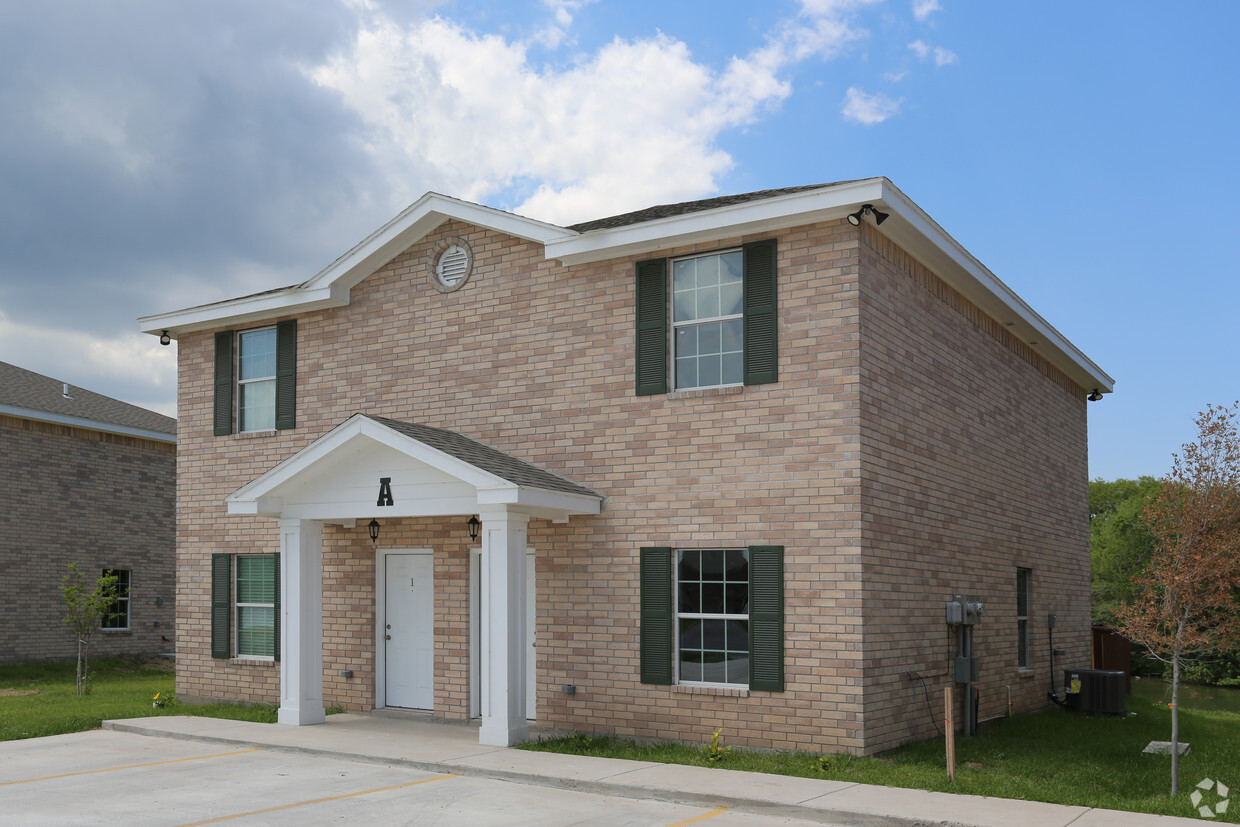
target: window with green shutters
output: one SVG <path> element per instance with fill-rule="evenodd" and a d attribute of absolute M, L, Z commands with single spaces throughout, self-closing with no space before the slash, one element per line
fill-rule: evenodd
<path fill-rule="evenodd" d="M 764 384 L 778 381 L 776 240 L 768 239 L 730 250 L 674 259 L 651 259 L 636 263 L 635 387 L 637 395 L 651 395 L 693 388 Z"/>
<path fill-rule="evenodd" d="M 214 554 L 212 558 L 212 595 L 211 630 L 212 656 L 216 658 L 246 657 L 279 659 L 280 633 L 279 554 Z"/>
<path fill-rule="evenodd" d="M 238 432 L 290 429 L 296 427 L 297 320 L 285 320 L 271 327 L 242 331 L 222 331 L 215 334 L 214 392 L 214 435 L 220 436 Z"/>
<path fill-rule="evenodd" d="M 776 545 L 729 549 L 674 549 L 666 547 L 647 547 L 640 550 L 641 606 L 641 682 L 655 684 L 693 684 L 747 687 L 754 690 L 783 691 L 783 548 Z"/>

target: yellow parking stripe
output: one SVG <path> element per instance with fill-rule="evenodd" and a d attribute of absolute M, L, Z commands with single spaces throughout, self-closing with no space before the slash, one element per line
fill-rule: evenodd
<path fill-rule="evenodd" d="M 259 751 L 256 749 L 248 749 L 235 752 L 199 756 L 133 765 L 130 765 L 78 772 L 5 782 L 0 782 L 0 786 L 4 786 L 50 780 L 90 774 L 149 767 L 182 762 L 239 755 Z"/>
<path fill-rule="evenodd" d="M 340 800 L 385 791 L 400 789 L 430 782 L 457 777 L 456 775 L 444 775 L 408 783 L 366 790 L 334 796 L 320 798 L 231 815 L 181 825 L 178 827 L 194 827 L 263 814 L 314 804 Z"/>
<path fill-rule="evenodd" d="M 711 818 L 721 814 L 727 811 L 728 807 L 720 807 L 712 811 L 681 821 L 668 825 L 668 827 L 681 827 Z"/>

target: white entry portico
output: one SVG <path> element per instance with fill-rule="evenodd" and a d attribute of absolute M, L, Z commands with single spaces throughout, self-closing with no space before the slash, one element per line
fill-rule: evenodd
<path fill-rule="evenodd" d="M 506 746 L 526 740 L 526 619 L 531 607 L 526 596 L 527 527 L 531 518 L 565 522 L 573 515 L 599 514 L 603 497 L 593 491 L 453 431 L 358 414 L 226 498 L 229 513 L 265 516 L 280 520 L 281 696 L 279 723 L 302 725 L 324 722 L 322 623 L 322 543 L 324 523 L 352 525 L 358 520 L 427 517 L 464 518 L 476 513 L 482 521 L 479 608 L 480 743 Z"/>

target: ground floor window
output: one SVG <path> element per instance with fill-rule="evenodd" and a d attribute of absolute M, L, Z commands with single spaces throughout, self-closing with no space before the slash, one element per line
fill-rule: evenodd
<path fill-rule="evenodd" d="M 1029 645 L 1028 622 L 1030 595 L 1031 570 L 1026 568 L 1017 568 L 1016 572 L 1017 632 L 1017 666 L 1026 669 L 1029 665 Z"/>
<path fill-rule="evenodd" d="M 130 604 L 131 570 L 121 569 L 104 569 L 102 573 L 105 577 L 112 576 L 116 577 L 115 590 L 115 598 L 106 609 L 101 624 L 101 629 L 120 631 L 130 629 Z"/>
<path fill-rule="evenodd" d="M 641 679 L 643 683 L 715 685 L 774 691 L 783 691 L 783 548 L 778 546 L 752 546 L 727 549 L 678 549 L 651 547 L 641 549 Z"/>
<path fill-rule="evenodd" d="M 279 556 L 275 554 L 247 554 L 239 555 L 217 554 L 212 556 L 212 656 L 218 658 L 241 657 L 279 659 Z"/>

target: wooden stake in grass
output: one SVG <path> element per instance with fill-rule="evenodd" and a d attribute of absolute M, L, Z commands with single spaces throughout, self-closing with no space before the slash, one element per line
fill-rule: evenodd
<path fill-rule="evenodd" d="M 956 763 L 954 735 L 954 724 L 952 720 L 953 700 L 953 687 L 949 685 L 945 689 L 945 710 L 944 727 L 946 747 L 946 758 L 948 778 L 953 783 L 956 779 L 955 767 Z"/>

